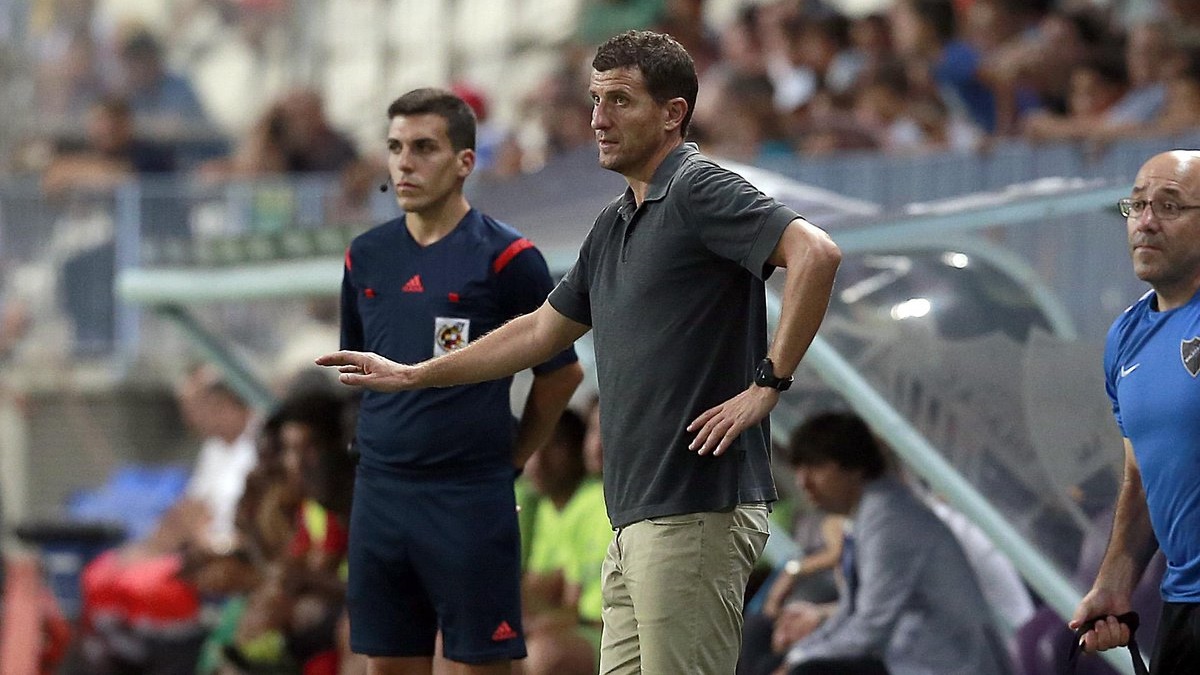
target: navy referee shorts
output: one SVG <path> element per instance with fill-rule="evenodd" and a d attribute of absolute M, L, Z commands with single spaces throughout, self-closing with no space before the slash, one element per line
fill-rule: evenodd
<path fill-rule="evenodd" d="M 348 595 L 352 651 L 376 657 L 413 657 L 434 655 L 437 630 L 443 633 L 443 654 L 450 660 L 474 664 L 526 657 L 520 602 L 520 544 L 511 467 L 470 475 L 441 473 L 434 476 L 364 466 L 361 462 L 357 470 L 350 527 Z"/>

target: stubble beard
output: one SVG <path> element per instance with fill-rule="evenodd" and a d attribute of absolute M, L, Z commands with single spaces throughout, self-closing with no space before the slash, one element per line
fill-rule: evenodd
<path fill-rule="evenodd" d="M 621 157 L 616 154 L 606 154 L 598 148 L 598 163 L 601 168 L 620 173 L 622 168 L 622 164 Z"/>

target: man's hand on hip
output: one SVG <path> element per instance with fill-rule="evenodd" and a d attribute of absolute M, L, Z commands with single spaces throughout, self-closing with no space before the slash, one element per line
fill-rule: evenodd
<path fill-rule="evenodd" d="M 701 455 L 712 454 L 719 457 L 742 432 L 760 422 L 775 407 L 781 393 L 775 389 L 751 385 L 749 388 L 727 401 L 704 412 L 687 426 L 687 431 L 697 434 L 688 448 Z"/>

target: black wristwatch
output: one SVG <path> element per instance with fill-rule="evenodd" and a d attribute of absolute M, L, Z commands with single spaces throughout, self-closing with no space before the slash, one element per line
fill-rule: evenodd
<path fill-rule="evenodd" d="M 772 388 L 782 392 L 788 390 L 792 385 L 794 377 L 780 378 L 775 375 L 773 363 L 769 357 L 765 357 L 760 361 L 755 370 L 754 377 L 754 383 L 759 386 L 763 387 Z"/>

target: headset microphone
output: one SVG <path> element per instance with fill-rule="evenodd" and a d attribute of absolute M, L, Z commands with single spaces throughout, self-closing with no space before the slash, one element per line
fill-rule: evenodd
<path fill-rule="evenodd" d="M 381 193 L 382 192 L 386 193 L 388 190 L 388 184 L 389 183 L 385 182 L 379 185 L 379 189 Z"/>

